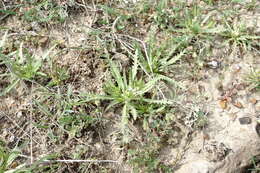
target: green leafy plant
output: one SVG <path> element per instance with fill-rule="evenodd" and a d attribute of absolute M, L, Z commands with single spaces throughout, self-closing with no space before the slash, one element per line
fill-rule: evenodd
<path fill-rule="evenodd" d="M 197 39 L 210 39 L 210 36 L 219 32 L 219 28 L 217 26 L 216 28 L 216 23 L 211 17 L 212 14 L 210 13 L 209 12 L 206 16 L 202 15 L 202 13 L 201 8 L 196 5 L 193 5 L 195 6 L 191 9 L 186 9 L 184 19 L 179 19 L 179 23 L 177 26 L 181 28 L 179 29 L 175 29 L 176 32 L 179 32 L 185 34 L 190 39 L 188 40 Z"/>
<path fill-rule="evenodd" d="M 137 44 L 136 52 L 136 56 L 138 56 L 139 63 L 141 68 L 151 79 L 155 78 L 159 78 L 166 82 L 178 87 L 183 88 L 180 83 L 174 80 L 174 79 L 167 76 L 167 74 L 176 63 L 181 60 L 181 59 L 185 54 L 185 50 L 181 51 L 179 51 L 181 44 L 176 45 L 173 40 L 168 40 L 164 43 L 163 43 L 159 46 L 156 40 L 157 39 L 152 38 L 149 42 L 147 50 L 147 54 L 142 52 L 141 48 Z"/>
<path fill-rule="evenodd" d="M 23 43 L 21 43 L 19 48 L 15 51 L 9 52 L 4 51 L 5 49 L 5 44 L 7 39 L 8 33 L 7 31 L 0 42 L 0 65 L 4 65 L 7 69 L 6 73 L 0 75 L 0 78 L 7 78 L 7 79 L 10 84 L 1 92 L 0 91 L 0 95 L 4 95 L 11 91 L 14 88 L 20 83 L 22 83 L 25 81 L 34 83 L 36 78 L 41 77 L 46 77 L 48 76 L 44 73 L 40 71 L 44 60 L 49 56 L 50 52 L 54 49 L 56 45 L 49 49 L 46 53 L 39 57 L 29 52 L 28 49 L 23 48 Z"/>
<path fill-rule="evenodd" d="M 138 148 L 130 149 L 129 148 L 127 155 L 129 164 L 133 167 L 133 171 L 137 173 L 140 172 L 162 172 L 169 173 L 173 171 L 170 167 L 162 163 L 159 157 L 159 153 L 160 147 L 159 142 L 161 141 L 155 137 L 148 134 L 148 139 L 147 144 L 139 145 L 134 145 Z"/>
<path fill-rule="evenodd" d="M 50 124 L 45 122 L 47 122 L 54 118 L 57 119 L 58 128 L 52 128 L 52 130 L 49 130 L 50 134 L 50 138 L 55 141 L 61 136 L 56 136 L 51 134 L 57 130 L 62 134 L 68 135 L 69 140 L 82 135 L 82 130 L 87 129 L 91 127 L 95 127 L 100 121 L 95 115 L 99 112 L 98 108 L 94 107 L 87 106 L 78 98 L 77 94 L 73 94 L 71 85 L 69 85 L 64 92 L 59 89 L 55 92 L 52 92 L 48 90 L 44 89 L 38 92 L 41 92 L 42 97 L 37 99 L 33 101 L 34 105 L 38 108 L 37 112 L 45 115 L 46 121 L 35 122 L 34 125 L 39 128 L 44 129 L 50 129 Z M 88 111 L 85 111 L 87 107 Z"/>
<path fill-rule="evenodd" d="M 158 166 L 160 161 L 157 159 L 156 158 L 156 157 L 158 153 L 156 151 L 152 151 L 149 149 L 144 151 L 129 150 L 128 153 L 130 164 L 132 164 L 134 167 L 135 172 L 138 172 L 138 170 L 142 169 L 148 172 L 150 172 L 155 171 Z"/>
<path fill-rule="evenodd" d="M 195 126 L 195 128 L 198 128 L 203 129 L 208 123 L 208 119 L 207 114 L 200 110 L 199 110 L 195 112 L 194 111 Z"/>
<path fill-rule="evenodd" d="M 227 40 L 224 42 L 232 44 L 236 46 L 242 47 L 246 50 L 248 49 L 249 51 L 252 47 L 253 46 L 259 46 L 259 44 L 260 36 L 257 36 L 249 33 L 249 31 L 245 24 L 238 23 L 236 20 L 233 24 L 234 25 L 230 25 L 225 19 L 225 23 L 226 29 L 222 30 L 223 31 L 219 34 L 222 36 Z"/>
<path fill-rule="evenodd" d="M 260 90 L 260 70 L 258 70 L 252 69 L 250 74 L 249 75 L 248 74 L 247 81 L 250 85 L 252 89 Z"/>
<path fill-rule="evenodd" d="M 51 0 L 43 0 L 45 1 L 37 2 L 39 1 L 31 2 L 31 6 L 30 6 L 28 11 L 27 9 L 24 13 L 24 19 L 29 22 L 36 22 L 48 24 L 62 22 L 64 22 L 66 18 L 68 15 L 65 8 L 56 4 L 56 3 Z"/>
<path fill-rule="evenodd" d="M 61 83 L 69 78 L 69 74 L 67 70 L 66 69 L 61 67 L 54 63 L 52 63 L 51 66 L 51 70 L 49 74 L 49 75 L 51 78 L 51 80 L 48 85 L 50 86 L 54 86 L 62 84 Z"/>
<path fill-rule="evenodd" d="M 124 69 L 123 74 L 121 74 L 118 66 L 114 62 L 110 60 L 109 63 L 111 71 L 112 77 L 113 79 L 107 82 L 104 88 L 106 95 L 91 95 L 87 94 L 88 98 L 85 99 L 85 101 L 98 100 L 106 100 L 110 101 L 110 102 L 106 109 L 108 110 L 112 107 L 116 107 L 120 106 L 122 109 L 122 116 L 121 120 L 122 128 L 122 132 L 124 135 L 124 141 L 128 141 L 127 134 L 127 126 L 131 117 L 134 120 L 136 120 L 142 116 L 138 114 L 137 105 L 141 103 L 156 104 L 160 104 L 164 105 L 173 103 L 169 100 L 158 100 L 153 98 L 152 93 L 149 93 L 156 85 L 159 81 L 163 79 L 163 77 L 158 76 L 147 82 L 142 78 L 138 78 L 137 74 L 138 72 L 138 68 L 137 55 L 134 59 L 134 64 L 131 69 L 127 73 Z M 151 97 L 147 97 L 148 94 L 151 94 Z"/>
<path fill-rule="evenodd" d="M 9 151 L 4 147 L 0 145 L 0 172 L 3 173 L 11 173 L 15 172 L 21 168 L 25 166 L 25 164 L 22 164 L 16 167 L 17 168 L 10 169 L 10 167 L 17 157 L 19 157 L 20 152 L 18 151 L 20 150 L 14 149 L 10 151 Z"/>
<path fill-rule="evenodd" d="M 260 171 L 259 164 L 258 165 L 259 161 L 259 156 L 255 156 L 251 158 L 252 166 L 254 168 L 248 169 L 248 171 L 252 171 L 256 172 Z"/>
<path fill-rule="evenodd" d="M 21 43 L 21 47 L 17 50 L 8 54 L 9 55 L 1 54 L 0 55 L 0 60 L 3 62 L 0 64 L 4 64 L 8 69 L 10 73 L 5 74 L 5 76 L 10 76 L 10 85 L 0 94 L 3 95 L 7 93 L 12 89 L 20 82 L 25 81 L 29 81 L 33 80 L 36 76 L 46 76 L 45 74 L 39 71 L 43 62 L 39 59 L 35 59 L 37 58 L 35 56 L 30 54 L 26 49 L 24 50 Z"/>
<path fill-rule="evenodd" d="M 152 17 L 153 17 L 154 22 L 161 28 L 163 29 L 168 27 L 172 25 L 173 23 L 174 17 L 175 19 L 174 13 L 174 9 L 168 7 L 171 6 L 171 0 L 162 0 L 157 3 L 156 4 L 155 8 L 155 12 Z"/>

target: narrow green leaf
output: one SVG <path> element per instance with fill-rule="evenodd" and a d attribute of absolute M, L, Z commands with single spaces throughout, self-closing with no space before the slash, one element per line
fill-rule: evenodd
<path fill-rule="evenodd" d="M 149 126 L 146 118 L 144 118 L 143 123 L 143 128 L 145 131 L 149 130 Z"/>
<path fill-rule="evenodd" d="M 149 103 L 160 104 L 166 105 L 164 104 L 173 104 L 174 102 L 170 100 L 164 99 L 160 100 L 148 99 L 143 99 L 141 100 Z"/>
<path fill-rule="evenodd" d="M 125 90 L 125 87 L 122 77 L 118 68 L 112 60 L 109 61 L 111 67 L 111 71 L 112 75 L 116 81 L 121 90 Z"/>
<path fill-rule="evenodd" d="M 136 120 L 138 116 L 137 111 L 133 105 L 129 104 L 129 108 L 133 117 L 134 120 Z"/>
<path fill-rule="evenodd" d="M 143 88 L 139 91 L 137 93 L 138 95 L 142 95 L 146 93 L 154 87 L 155 87 L 155 84 L 160 80 L 162 79 L 160 77 L 156 77 L 154 78 L 145 84 L 144 88 Z"/>
<path fill-rule="evenodd" d="M 125 103 L 122 110 L 122 125 L 124 126 L 128 124 L 128 103 Z"/>
<path fill-rule="evenodd" d="M 163 65 L 162 69 L 164 69 L 166 67 L 175 63 L 182 58 L 182 57 L 185 53 L 185 51 L 180 52 L 178 55 L 177 55 L 168 61 L 164 64 Z"/>
<path fill-rule="evenodd" d="M 175 81 L 175 80 L 163 75 L 158 74 L 157 76 L 162 80 L 166 81 L 182 89 L 186 88 L 179 83 L 180 82 Z"/>
<path fill-rule="evenodd" d="M 19 156 L 19 151 L 11 151 L 11 153 L 10 153 L 8 158 L 7 161 L 7 167 L 11 165 L 14 160 Z"/>
<path fill-rule="evenodd" d="M 116 105 L 120 103 L 116 100 L 114 100 L 106 107 L 105 112 L 110 109 L 110 108 L 115 106 Z"/>

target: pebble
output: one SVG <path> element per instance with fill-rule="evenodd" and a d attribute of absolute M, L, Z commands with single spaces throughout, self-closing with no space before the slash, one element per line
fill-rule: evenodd
<path fill-rule="evenodd" d="M 258 101 L 254 98 L 250 98 L 252 99 L 249 99 L 249 102 L 253 104 L 256 104 L 257 102 Z"/>
<path fill-rule="evenodd" d="M 239 118 L 239 121 L 241 125 L 250 124 L 252 123 L 252 121 L 250 117 L 241 117 L 243 118 Z"/>
<path fill-rule="evenodd" d="M 234 106 L 241 109 L 242 107 L 243 109 L 243 107 L 242 103 L 238 102 L 237 102 L 233 104 L 235 105 Z"/>
<path fill-rule="evenodd" d="M 255 128 L 255 129 L 257 133 L 259 137 L 260 135 L 260 124 L 258 123 Z"/>

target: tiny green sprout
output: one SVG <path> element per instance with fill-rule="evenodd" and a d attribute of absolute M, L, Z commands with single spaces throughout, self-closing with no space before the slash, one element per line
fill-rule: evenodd
<path fill-rule="evenodd" d="M 252 69 L 246 80 L 250 85 L 251 88 L 253 89 L 260 90 L 260 70 L 258 70 Z"/>

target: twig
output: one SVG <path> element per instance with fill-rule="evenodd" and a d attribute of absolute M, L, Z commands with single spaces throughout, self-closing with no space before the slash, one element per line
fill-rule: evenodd
<path fill-rule="evenodd" d="M 70 163 L 78 163 L 83 162 L 98 163 L 118 163 L 118 161 L 110 160 L 44 160 L 44 162 L 55 162 Z"/>
<path fill-rule="evenodd" d="M 33 83 L 30 90 L 31 93 L 30 98 L 31 96 L 30 103 L 30 108 L 31 106 L 30 115 L 30 153 L 31 159 L 30 160 L 32 165 L 33 161 L 33 143 L 32 138 L 33 140 L 32 135 L 33 134 L 32 131 L 33 131 L 32 128 L 32 93 Z"/>
<path fill-rule="evenodd" d="M 43 160 L 43 162 L 47 162 L 52 163 L 56 162 L 67 163 L 82 163 L 86 162 L 93 163 L 119 163 L 119 161 L 111 160 L 71 160 L 73 159 L 69 160 L 65 160 L 59 159 L 57 160 Z M 30 157 L 26 155 L 21 154 L 18 156 L 23 157 L 29 159 L 30 159 Z"/>

